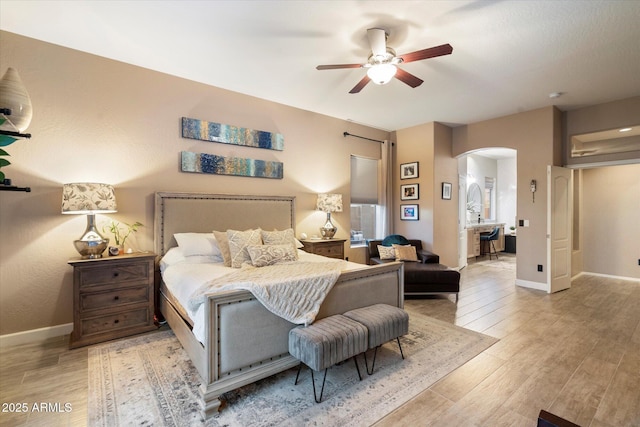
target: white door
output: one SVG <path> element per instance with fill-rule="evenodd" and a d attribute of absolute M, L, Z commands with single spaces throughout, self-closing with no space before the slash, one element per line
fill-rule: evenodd
<path fill-rule="evenodd" d="M 459 207 L 458 222 L 459 242 L 458 246 L 459 254 L 458 269 L 464 268 L 467 264 L 467 241 L 466 218 L 466 177 L 460 174 L 458 179 L 459 186 L 458 197 Z"/>
<path fill-rule="evenodd" d="M 571 284 L 572 231 L 572 170 L 554 166 L 547 166 L 547 173 L 547 281 L 550 293 L 570 288 Z"/>

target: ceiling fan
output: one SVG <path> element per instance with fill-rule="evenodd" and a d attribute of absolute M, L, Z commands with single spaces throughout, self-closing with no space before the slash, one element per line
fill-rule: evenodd
<path fill-rule="evenodd" d="M 429 48 L 402 55 L 396 55 L 395 50 L 386 45 L 387 34 L 384 29 L 376 28 L 367 29 L 367 35 L 372 53 L 365 64 L 348 64 L 320 65 L 315 68 L 318 70 L 326 70 L 348 68 L 367 68 L 367 74 L 349 93 L 359 93 L 371 80 L 376 84 L 382 85 L 387 83 L 394 77 L 414 88 L 422 84 L 423 80 L 397 67 L 398 64 L 411 62 L 451 54 L 453 49 L 451 45 L 447 44 Z"/>

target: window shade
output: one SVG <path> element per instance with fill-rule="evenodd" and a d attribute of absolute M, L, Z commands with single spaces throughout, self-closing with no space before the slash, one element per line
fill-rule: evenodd
<path fill-rule="evenodd" d="M 354 156 L 351 156 L 351 203 L 356 204 L 378 204 L 378 160 Z"/>

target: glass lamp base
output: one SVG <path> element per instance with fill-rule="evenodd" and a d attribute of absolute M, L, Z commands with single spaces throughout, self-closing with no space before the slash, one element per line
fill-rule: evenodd
<path fill-rule="evenodd" d="M 103 253 L 109 244 L 109 240 L 102 237 L 97 230 L 95 226 L 95 214 L 87 214 L 87 227 L 80 239 L 74 241 L 74 246 L 81 256 L 86 259 L 101 258 Z"/>
<path fill-rule="evenodd" d="M 334 236 L 337 231 L 337 227 L 334 226 L 331 221 L 330 213 L 328 211 L 327 214 L 327 220 L 325 224 L 320 228 L 320 232 L 323 239 L 330 239 L 334 237 Z"/>

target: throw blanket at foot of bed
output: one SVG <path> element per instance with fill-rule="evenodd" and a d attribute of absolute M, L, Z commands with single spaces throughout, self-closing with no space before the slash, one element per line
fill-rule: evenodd
<path fill-rule="evenodd" d="M 293 323 L 309 325 L 313 322 L 323 301 L 336 282 L 346 264 L 344 261 L 321 262 L 306 262 L 298 261 L 262 267 L 244 266 L 240 269 L 204 284 L 192 295 L 189 301 L 189 308 L 195 312 L 206 300 L 208 295 L 219 291 L 240 289 L 249 291 L 271 312 Z"/>

